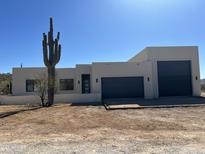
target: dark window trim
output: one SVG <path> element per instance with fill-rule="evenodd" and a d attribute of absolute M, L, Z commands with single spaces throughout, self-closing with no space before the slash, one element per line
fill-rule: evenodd
<path fill-rule="evenodd" d="M 82 94 L 86 94 L 91 93 L 91 75 L 89 74 L 81 74 L 81 83 L 82 85 L 81 86 Z M 89 82 L 88 83 L 87 82 L 88 86 L 87 88 L 86 85 L 85 81 Z"/>
<path fill-rule="evenodd" d="M 34 92 L 34 84 L 35 84 L 34 79 L 26 79 L 26 92 Z M 32 88 L 32 90 L 29 90 L 28 86 L 29 86 L 29 84 L 30 84 L 30 86 L 33 86 Z M 30 83 L 29 83 L 30 82 Z"/>
<path fill-rule="evenodd" d="M 37 82 L 35 82 L 39 79 L 26 79 L 26 88 L 26 92 L 30 93 L 35 92 L 37 92 L 36 85 Z M 32 91 L 29 91 L 27 85 L 29 84 L 27 83 L 28 81 L 32 81 L 33 83 L 32 82 L 33 86 Z"/>
<path fill-rule="evenodd" d="M 72 78 L 67 78 L 69 79 L 59 79 L 59 91 L 73 91 L 75 86 L 75 80 Z M 72 84 L 70 89 L 62 89 L 61 85 L 61 81 L 63 80 L 68 80 L 72 81 Z"/>

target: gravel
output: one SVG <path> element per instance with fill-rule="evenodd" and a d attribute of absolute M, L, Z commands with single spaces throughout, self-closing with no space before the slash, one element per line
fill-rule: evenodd
<path fill-rule="evenodd" d="M 155 153 L 159 154 L 170 153 L 205 154 L 205 107 L 187 107 L 146 109 L 106 111 L 102 106 L 72 106 L 64 104 L 60 104 L 49 108 L 42 108 L 30 111 L 31 107 L 23 106 L 0 106 L 0 114 L 2 113 L 19 110 L 23 111 L 13 115 L 2 118 L 0 118 L 0 153 L 11 154 L 13 153 L 18 154 L 27 153 L 31 154 L 36 153 L 46 153 L 50 154 L 65 153 L 77 154 L 84 153 L 94 154 L 95 153 L 124 153 L 128 154 L 139 153 Z"/>

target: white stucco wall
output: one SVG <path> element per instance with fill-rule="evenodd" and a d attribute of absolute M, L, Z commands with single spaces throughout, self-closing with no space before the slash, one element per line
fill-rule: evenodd
<path fill-rule="evenodd" d="M 94 103 L 101 102 L 101 98 L 100 94 L 56 94 L 55 96 L 54 103 L 66 103 L 70 104 L 75 103 Z M 41 102 L 39 96 L 35 95 L 25 95 L 23 96 L 0 96 L 0 104 L 13 105 L 33 104 L 40 104 Z"/>
<path fill-rule="evenodd" d="M 76 85 L 76 93 L 82 93 L 82 85 L 81 81 L 82 83 L 81 78 L 82 74 L 90 74 L 91 77 L 92 71 L 91 66 L 92 68 L 92 66 L 88 64 L 83 64 L 85 65 L 81 64 L 83 65 L 76 65 L 76 82 L 77 80 Z M 92 81 L 92 76 L 91 79 Z M 92 89 L 91 90 L 92 92 Z"/>
<path fill-rule="evenodd" d="M 148 57 L 147 56 L 147 48 L 144 49 L 136 55 L 129 59 L 128 62 L 139 62 L 146 61 Z"/>
<path fill-rule="evenodd" d="M 40 77 L 44 76 L 46 73 L 46 69 L 44 68 L 13 68 L 12 73 L 12 93 L 15 95 L 31 95 L 35 93 L 30 92 L 26 92 L 26 80 L 31 79 L 38 79 Z"/>
<path fill-rule="evenodd" d="M 101 95 L 101 78 L 104 77 L 133 77 L 140 76 L 144 77 L 144 90 L 145 98 L 153 98 L 153 85 L 151 81 L 152 77 L 152 72 L 151 68 L 152 64 L 151 62 L 133 63 L 127 62 L 116 62 L 112 63 L 93 63 L 92 68 L 92 92 L 95 93 L 100 93 Z M 150 80 L 148 83 L 147 79 L 149 76 Z M 98 81 L 96 84 L 96 79 L 98 79 Z"/>
<path fill-rule="evenodd" d="M 56 89 L 58 89 L 57 92 L 59 94 L 72 94 L 77 92 L 76 85 L 77 85 L 76 76 L 76 69 L 74 68 L 59 68 L 57 69 L 56 70 L 56 80 L 58 88 Z M 63 91 L 59 89 L 60 81 L 60 79 L 74 79 L 74 90 L 69 90 Z"/>
<path fill-rule="evenodd" d="M 31 79 L 36 79 L 45 78 L 43 77 L 47 76 L 47 69 L 45 68 L 13 68 L 12 77 L 12 89 L 13 95 L 32 95 L 36 93 L 34 92 L 26 92 L 26 80 Z M 57 93 L 62 94 L 69 94 L 76 93 L 76 70 L 73 68 L 57 68 L 56 71 L 56 80 L 57 86 L 59 86 L 59 80 L 60 79 L 74 79 L 74 90 L 59 91 L 59 87 L 58 88 Z"/>

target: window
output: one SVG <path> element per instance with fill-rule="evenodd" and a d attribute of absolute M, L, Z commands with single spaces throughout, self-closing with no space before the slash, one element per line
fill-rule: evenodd
<path fill-rule="evenodd" d="M 34 81 L 36 80 L 26 80 L 26 92 L 33 92 L 37 91 L 37 84 L 35 83 L 38 83 Z"/>
<path fill-rule="evenodd" d="M 61 91 L 66 90 L 74 90 L 74 79 L 60 79 L 60 90 L 63 90 Z"/>

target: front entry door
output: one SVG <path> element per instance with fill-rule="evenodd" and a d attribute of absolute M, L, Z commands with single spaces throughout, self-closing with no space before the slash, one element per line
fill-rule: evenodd
<path fill-rule="evenodd" d="M 90 75 L 88 74 L 82 74 L 82 93 L 90 93 Z"/>

